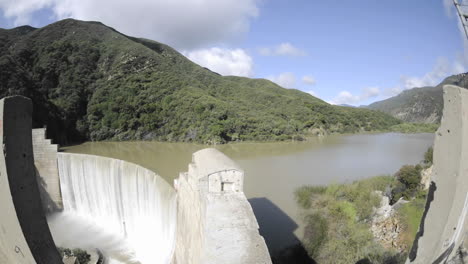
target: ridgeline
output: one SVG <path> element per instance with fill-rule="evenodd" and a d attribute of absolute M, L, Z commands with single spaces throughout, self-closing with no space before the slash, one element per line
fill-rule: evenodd
<path fill-rule="evenodd" d="M 464 88 L 468 87 L 468 74 L 466 73 L 449 76 L 436 86 L 430 86 L 405 90 L 396 96 L 370 104 L 367 108 L 375 110 L 382 111 L 400 119 L 405 122 L 439 124 L 441 120 L 443 105 L 443 86 L 449 84 L 456 85 Z"/>
<path fill-rule="evenodd" d="M 330 105 L 323 101 L 299 90 L 285 89 L 268 80 L 228 76 L 224 77 L 192 62 L 169 46 L 154 41 L 126 36 L 98 22 L 88 22 L 66 19 L 38 29 L 27 26 L 6 30 L 0 28 L 0 96 L 23 95 L 32 98 L 34 106 L 33 126 L 40 127 L 47 125 L 50 137 L 63 144 L 88 140 L 149 140 L 215 143 L 250 140 L 277 140 L 300 139 L 312 135 L 332 133 L 350 133 L 368 131 L 389 131 L 390 127 L 402 123 L 395 118 L 378 111 Z"/>

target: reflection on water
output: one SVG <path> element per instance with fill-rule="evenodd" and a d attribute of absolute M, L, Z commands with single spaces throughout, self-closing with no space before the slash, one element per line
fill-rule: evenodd
<path fill-rule="evenodd" d="M 278 209 L 272 210 L 259 207 L 260 203 L 252 204 L 258 219 L 265 219 L 277 217 L 279 210 L 291 218 L 291 222 L 296 224 L 294 234 L 298 237 L 302 237 L 302 228 L 298 209 L 294 200 L 293 192 L 296 188 L 305 184 L 322 185 L 337 182 L 349 182 L 357 179 L 384 174 L 392 174 L 404 164 L 413 164 L 422 160 L 424 153 L 433 142 L 434 134 L 408 134 L 386 133 L 384 134 L 368 134 L 333 136 L 327 137 L 321 140 L 315 139 L 305 142 L 255 143 L 240 143 L 214 146 L 239 163 L 245 172 L 244 192 L 248 198 L 265 198 Z M 65 148 L 66 151 L 99 155 L 127 160 L 141 165 L 156 172 L 171 183 L 173 179 L 177 177 L 179 172 L 186 171 L 193 152 L 210 146 L 196 144 L 180 143 L 140 142 L 92 142 Z M 276 251 L 294 242 L 294 235 L 282 237 L 273 233 L 266 236 L 270 251 Z M 275 232 L 275 228 L 270 224 L 283 225 L 283 221 L 276 219 L 264 227 L 264 232 Z M 285 230 L 293 225 L 288 221 L 287 226 L 278 227 L 278 231 Z"/>

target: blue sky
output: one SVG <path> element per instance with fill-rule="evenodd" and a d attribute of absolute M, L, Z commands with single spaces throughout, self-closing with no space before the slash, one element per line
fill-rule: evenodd
<path fill-rule="evenodd" d="M 283 0 L 169 0 L 137 0 L 133 1 L 113 0 L 0 0 L 0 28 L 10 28 L 24 23 L 39 27 L 69 16 L 84 20 L 98 20 L 127 34 L 148 38 L 170 44 L 192 60 L 224 75 L 238 75 L 256 78 L 268 78 L 287 88 L 294 88 L 309 92 L 329 102 L 340 104 L 345 103 L 355 105 L 365 104 L 392 96 L 405 89 L 419 86 L 434 85 L 450 74 L 465 72 L 468 58 L 465 54 L 465 40 L 459 29 L 457 18 L 448 0 L 395 0 L 387 1 L 365 0 L 320 1 L 304 0 L 289 1 Z"/>

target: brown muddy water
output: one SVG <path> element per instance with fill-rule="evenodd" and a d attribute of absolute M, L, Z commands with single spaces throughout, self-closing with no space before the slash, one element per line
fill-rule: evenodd
<path fill-rule="evenodd" d="M 423 158 L 423 153 L 433 144 L 434 134 L 412 134 L 384 133 L 377 134 L 337 135 L 320 139 L 316 138 L 305 142 L 251 143 L 238 143 L 214 146 L 184 143 L 146 142 L 89 142 L 79 145 L 63 148 L 62 150 L 68 152 L 92 154 L 126 160 L 143 166 L 156 172 L 171 184 L 180 172 L 186 171 L 193 152 L 208 147 L 215 147 L 236 161 L 245 171 L 244 191 L 252 206 L 260 226 L 260 232 L 264 237 L 271 252 L 275 252 L 293 243 L 302 236 L 303 229 L 299 210 L 294 199 L 294 190 L 303 185 L 324 185 L 332 183 L 342 183 L 379 175 L 395 173 L 402 165 L 419 163 Z"/>

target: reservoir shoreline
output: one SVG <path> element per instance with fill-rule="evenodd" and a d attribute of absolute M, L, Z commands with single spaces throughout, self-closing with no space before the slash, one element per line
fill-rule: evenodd
<path fill-rule="evenodd" d="M 346 135 L 330 135 L 321 138 L 316 137 L 306 141 L 284 142 L 239 142 L 212 146 L 236 161 L 245 172 L 245 180 L 244 191 L 252 206 L 260 227 L 260 232 L 267 242 L 270 252 L 277 252 L 294 243 L 302 236 L 303 230 L 298 208 L 294 198 L 294 190 L 303 185 L 327 185 L 331 183 L 343 183 L 384 174 L 394 174 L 402 165 L 418 163 L 427 149 L 433 142 L 434 135 L 429 133 L 413 134 L 391 133 L 361 133 Z M 178 173 L 184 171 L 194 152 L 207 147 L 203 144 L 142 141 L 132 141 L 106 142 L 92 142 L 61 148 L 66 152 L 100 155 L 129 161 L 154 171 L 171 184 Z"/>

